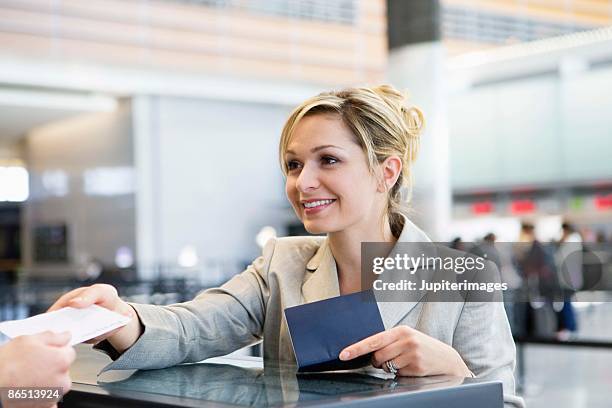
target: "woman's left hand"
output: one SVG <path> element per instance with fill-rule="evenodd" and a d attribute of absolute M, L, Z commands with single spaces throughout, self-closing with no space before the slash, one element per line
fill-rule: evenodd
<path fill-rule="evenodd" d="M 369 337 L 345 348 L 340 354 L 340 360 L 349 360 L 373 352 L 372 365 L 377 368 L 381 368 L 389 372 L 386 362 L 392 360 L 398 370 L 397 374 L 401 376 L 410 376 L 449 375 L 464 377 L 472 377 L 471 372 L 455 349 L 448 345 L 417 330 L 406 326 L 397 326 L 393 328 Z"/>

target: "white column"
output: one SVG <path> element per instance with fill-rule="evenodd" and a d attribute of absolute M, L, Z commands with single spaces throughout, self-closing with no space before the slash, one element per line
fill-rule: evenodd
<path fill-rule="evenodd" d="M 136 228 L 136 256 L 139 278 L 144 279 L 150 279 L 155 278 L 155 267 L 159 262 L 157 254 L 161 254 L 161 224 L 158 205 L 160 205 L 159 194 L 160 183 L 156 175 L 159 171 L 159 166 L 157 154 L 158 144 L 158 130 L 155 122 L 156 116 L 155 112 L 156 98 L 149 96 L 136 96 L 132 99 L 134 158 L 134 163 L 136 178 L 135 206 Z"/>
<path fill-rule="evenodd" d="M 449 141 L 447 103 L 445 51 L 441 43 L 436 41 L 402 46 L 391 50 L 389 57 L 388 77 L 391 84 L 400 89 L 408 91 L 410 102 L 423 110 L 426 121 L 426 127 L 421 139 L 421 147 L 414 171 L 414 182 L 411 218 L 435 240 L 445 238 L 444 229 L 448 227 L 451 216 L 451 193 L 449 159 Z"/>

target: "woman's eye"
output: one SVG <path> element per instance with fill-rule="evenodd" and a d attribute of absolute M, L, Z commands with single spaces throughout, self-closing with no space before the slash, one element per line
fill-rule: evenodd
<path fill-rule="evenodd" d="M 339 162 L 339 160 L 333 157 L 329 156 L 324 156 L 322 159 L 323 163 L 327 165 L 330 165 L 335 164 Z"/>
<path fill-rule="evenodd" d="M 295 169 L 299 168 L 299 162 L 293 160 L 288 162 L 287 163 L 287 169 L 291 171 L 291 170 L 295 170 Z"/>

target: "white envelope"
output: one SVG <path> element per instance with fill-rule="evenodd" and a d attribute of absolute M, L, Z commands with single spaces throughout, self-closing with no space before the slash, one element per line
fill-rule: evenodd
<path fill-rule="evenodd" d="M 72 336 L 70 342 L 71 345 L 78 344 L 96 337 L 125 325 L 132 319 L 96 305 L 93 305 L 86 308 L 80 309 L 68 307 L 52 312 L 40 314 L 26 319 L 21 320 L 7 321 L 0 323 L 0 331 L 11 339 L 23 335 L 30 335 L 48 331 L 59 333 L 69 331 Z"/>

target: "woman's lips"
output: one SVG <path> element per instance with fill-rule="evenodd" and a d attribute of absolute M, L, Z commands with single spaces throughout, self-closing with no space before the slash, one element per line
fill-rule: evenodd
<path fill-rule="evenodd" d="M 302 204 L 304 211 L 305 215 L 311 215 L 319 213 L 323 211 L 336 202 L 336 200 L 335 199 L 330 202 L 321 204 L 314 207 L 307 208 Z"/>

